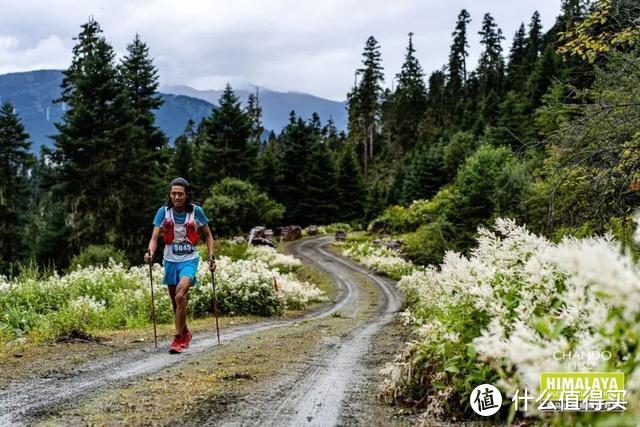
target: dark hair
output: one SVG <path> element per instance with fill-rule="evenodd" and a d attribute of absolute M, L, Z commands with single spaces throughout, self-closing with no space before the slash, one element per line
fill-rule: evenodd
<path fill-rule="evenodd" d="M 191 213 L 195 207 L 192 203 L 192 192 L 191 187 L 187 180 L 181 177 L 179 177 L 172 180 L 169 186 L 166 205 L 168 209 L 174 207 L 170 197 L 171 191 L 172 186 L 182 186 L 185 190 L 186 194 L 185 209 L 187 213 Z"/>

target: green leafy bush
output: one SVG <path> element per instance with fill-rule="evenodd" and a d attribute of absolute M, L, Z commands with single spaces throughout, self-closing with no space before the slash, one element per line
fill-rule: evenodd
<path fill-rule="evenodd" d="M 80 253 L 73 257 L 70 263 L 69 270 L 72 271 L 82 267 L 99 266 L 105 266 L 109 265 L 110 260 L 124 265 L 128 265 L 124 251 L 118 250 L 110 245 L 90 245 L 81 251 Z"/>
<path fill-rule="evenodd" d="M 229 236 L 247 231 L 256 225 L 273 223 L 282 219 L 285 210 L 284 206 L 270 199 L 266 193 L 262 192 L 251 183 L 234 178 L 225 178 L 219 183 L 211 187 L 209 196 L 204 203 L 204 208 L 215 221 L 214 234 L 221 236 Z"/>

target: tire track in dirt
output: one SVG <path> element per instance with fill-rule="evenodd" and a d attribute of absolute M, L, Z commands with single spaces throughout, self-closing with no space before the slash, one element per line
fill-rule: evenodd
<path fill-rule="evenodd" d="M 282 378 L 265 391 L 258 392 L 242 407 L 232 409 L 227 419 L 219 424 L 226 426 L 243 426 L 247 425 L 266 426 L 331 426 L 344 423 L 349 417 L 352 409 L 347 397 L 364 389 L 364 376 L 359 374 L 367 370 L 362 364 L 370 348 L 372 338 L 388 323 L 392 320 L 401 303 L 393 282 L 379 277 L 366 270 L 327 251 L 323 247 L 327 241 L 317 240 L 308 242 L 309 248 L 303 244 L 298 247 L 297 255 L 312 262 L 349 288 L 359 290 L 353 273 L 364 277 L 373 282 L 381 296 L 383 303 L 377 315 L 364 321 L 339 339 L 339 343 L 333 343 L 307 362 L 306 368 Z M 359 298 L 350 299 L 346 309 L 356 312 L 365 308 L 359 302 Z"/>
<path fill-rule="evenodd" d="M 176 365 L 204 351 L 209 350 L 216 345 L 217 341 L 212 335 L 196 334 L 188 351 L 179 356 L 166 353 L 168 342 L 161 344 L 158 351 L 151 345 L 120 353 L 99 360 L 91 361 L 63 373 L 53 373 L 12 382 L 0 391 L 0 426 L 22 424 L 31 416 L 44 412 L 49 408 L 67 403 L 78 397 L 84 397 L 104 388 L 116 386 Z M 240 326 L 222 331 L 221 340 L 222 344 L 256 333 L 304 321 L 309 321 L 329 316 L 350 305 L 357 296 L 357 290 L 351 282 L 337 278 L 338 292 L 334 304 L 294 319 L 265 321 L 249 325 Z M 317 265 L 312 247 L 328 244 L 330 238 L 324 237 L 316 239 L 304 241 L 292 245 L 292 252 L 303 257 Z"/>

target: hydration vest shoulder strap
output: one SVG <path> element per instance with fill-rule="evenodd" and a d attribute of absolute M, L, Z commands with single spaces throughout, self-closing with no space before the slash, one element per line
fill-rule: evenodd
<path fill-rule="evenodd" d="M 172 221 L 174 221 L 173 214 L 173 209 L 169 207 L 166 207 L 165 210 L 165 219 Z"/>

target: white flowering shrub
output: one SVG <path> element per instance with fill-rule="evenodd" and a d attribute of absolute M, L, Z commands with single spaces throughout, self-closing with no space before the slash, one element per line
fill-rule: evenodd
<path fill-rule="evenodd" d="M 298 259 L 290 255 L 280 253 L 273 248 L 266 246 L 254 246 L 249 248 L 247 252 L 252 259 L 263 261 L 270 267 L 274 267 L 282 273 L 286 273 L 293 272 L 302 265 Z"/>
<path fill-rule="evenodd" d="M 108 266 L 97 266 L 81 268 L 62 276 L 54 272 L 43 277 L 35 268 L 25 270 L 22 274 L 12 280 L 0 275 L 0 338 L 8 339 L 26 334 L 47 339 L 72 332 L 93 329 L 123 329 L 148 325 L 152 318 L 149 266 L 127 268 L 112 261 Z M 295 258 L 272 251 L 252 250 L 248 259 L 235 261 L 227 257 L 220 257 L 216 274 L 216 288 L 220 310 L 225 313 L 235 314 L 252 313 L 262 315 L 280 314 L 286 308 L 298 309 L 323 298 L 321 291 L 311 284 L 300 282 L 290 273 L 301 265 Z M 207 315 L 213 311 L 213 289 L 211 285 L 211 276 L 206 262 L 200 262 L 197 277 L 200 283 L 189 293 L 191 314 L 197 316 Z M 157 320 L 163 324 L 173 321 L 173 311 L 166 287 L 162 283 L 164 272 L 161 265 L 153 264 L 152 271 Z M 274 278 L 279 286 L 277 292 L 274 284 Z"/>
<path fill-rule="evenodd" d="M 278 267 L 285 265 L 289 266 L 286 270 L 293 265 L 299 266 L 286 256 L 278 256 L 263 250 L 255 251 L 250 252 L 257 254 L 258 259 L 241 260 L 233 261 L 227 257 L 219 257 L 217 270 L 215 274 L 215 288 L 219 310 L 224 313 L 234 314 L 247 313 L 262 315 L 281 314 L 284 309 L 291 308 L 302 308 L 310 303 L 322 300 L 322 292 L 313 285 L 298 281 L 291 273 L 281 273 Z M 201 285 L 192 290 L 192 308 L 196 314 L 202 314 L 213 311 L 213 294 L 212 277 L 205 263 L 201 263 L 197 275 Z"/>
<path fill-rule="evenodd" d="M 397 251 L 384 247 L 377 247 L 368 242 L 337 242 L 337 246 L 343 249 L 343 255 L 352 258 L 377 272 L 381 273 L 398 281 L 402 277 L 415 271 L 418 267 L 409 261 L 403 259 Z"/>
<path fill-rule="evenodd" d="M 408 309 L 402 317 L 415 329 L 415 339 L 384 370 L 386 379 L 382 387 L 383 395 L 389 401 L 421 401 L 429 414 L 437 416 L 473 414 L 468 405 L 468 397 L 475 386 L 482 383 L 495 383 L 510 397 L 518 388 L 538 395 L 540 372 L 571 370 L 570 361 L 553 358 L 555 352 L 611 352 L 614 358 L 599 361 L 592 371 L 620 371 L 625 373 L 628 402 L 637 402 L 640 391 L 640 269 L 610 236 L 583 239 L 567 238 L 556 244 L 531 233 L 507 219 L 497 219 L 494 232 L 480 229 L 478 245 L 468 258 L 450 251 L 439 268 L 432 267 L 405 276 L 398 284 L 406 299 Z M 639 406 L 631 403 L 629 416 L 638 414 Z M 530 414 L 535 414 L 535 405 L 529 405 Z M 567 422 L 557 417 L 556 423 Z"/>

